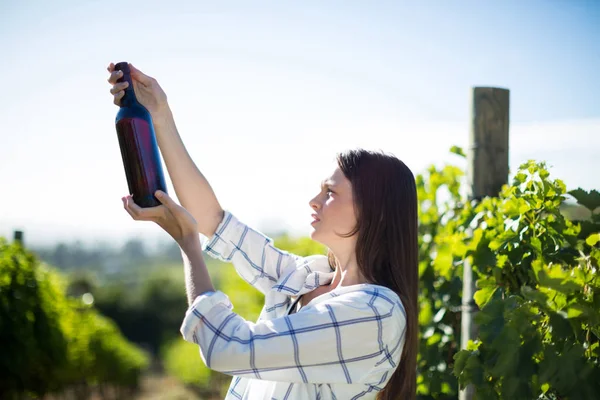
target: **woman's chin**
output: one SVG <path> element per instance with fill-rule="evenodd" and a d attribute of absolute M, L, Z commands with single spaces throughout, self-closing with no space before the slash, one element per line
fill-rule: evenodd
<path fill-rule="evenodd" d="M 310 233 L 309 235 L 312 240 L 321 244 L 325 246 L 328 246 L 324 243 L 323 239 L 323 235 L 319 233 L 318 229 L 315 229 L 313 228 Z"/>
<path fill-rule="evenodd" d="M 314 226 L 311 230 L 309 235 L 311 239 L 315 241 L 319 241 L 319 233 L 318 231 Z"/>

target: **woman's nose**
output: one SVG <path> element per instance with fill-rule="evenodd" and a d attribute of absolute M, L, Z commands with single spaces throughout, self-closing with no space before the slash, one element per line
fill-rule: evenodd
<path fill-rule="evenodd" d="M 318 196 L 315 197 L 309 201 L 309 205 L 312 209 L 317 210 L 318 210 L 319 206 L 318 201 Z"/>

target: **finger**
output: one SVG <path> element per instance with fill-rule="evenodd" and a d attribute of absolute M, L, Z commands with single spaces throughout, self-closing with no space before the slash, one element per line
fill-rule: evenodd
<path fill-rule="evenodd" d="M 124 95 L 124 91 L 118 91 L 113 97 L 113 103 L 116 105 L 120 106 L 120 102 L 122 98 Z"/>
<path fill-rule="evenodd" d="M 161 204 L 175 216 L 181 215 L 182 213 L 183 207 L 181 206 L 165 192 L 161 191 L 162 190 L 157 190 L 154 194 L 157 199 L 161 202 Z"/>
<path fill-rule="evenodd" d="M 130 73 L 132 77 L 132 78 L 141 83 L 145 86 L 147 86 L 151 85 L 154 79 L 151 77 L 143 73 L 138 69 L 131 64 L 129 64 L 130 69 Z"/>
<path fill-rule="evenodd" d="M 115 94 L 125 89 L 129 86 L 129 84 L 126 80 L 125 82 L 118 83 L 114 85 L 113 86 L 110 90 L 110 93 L 114 95 Z"/>
<path fill-rule="evenodd" d="M 141 220 L 142 218 L 141 211 L 141 207 L 140 207 L 134 202 L 132 197 L 130 196 L 125 196 L 124 199 L 124 207 L 129 214 L 131 215 L 134 220 Z"/>
<path fill-rule="evenodd" d="M 177 205 L 173 199 L 166 193 L 160 190 L 157 190 L 154 195 L 161 203 L 163 205 L 168 209 L 172 211 L 174 211 L 174 209 Z"/>
<path fill-rule="evenodd" d="M 133 213 L 129 208 L 127 204 L 127 200 L 126 197 L 123 197 L 122 200 L 124 208 L 132 218 L 132 219 L 136 220 L 136 216 Z"/>
<path fill-rule="evenodd" d="M 133 200 L 132 196 L 126 196 L 124 202 L 124 206 L 127 211 L 135 220 L 150 221 L 155 221 L 163 216 L 164 212 L 160 206 L 156 207 L 144 208 L 139 207 Z"/>
<path fill-rule="evenodd" d="M 118 70 L 118 71 L 113 70 L 110 75 L 108 79 L 107 79 L 109 83 L 110 83 L 113 85 L 117 83 L 117 80 L 121 78 L 122 76 L 122 71 Z"/>
<path fill-rule="evenodd" d="M 113 72 L 115 66 L 114 63 L 111 62 L 108 66 L 107 68 L 108 72 Z"/>

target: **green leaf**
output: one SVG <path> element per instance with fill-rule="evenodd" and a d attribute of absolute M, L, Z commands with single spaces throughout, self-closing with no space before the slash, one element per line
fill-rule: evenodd
<path fill-rule="evenodd" d="M 568 192 L 569 194 L 575 198 L 579 204 L 584 206 L 592 212 L 600 206 L 600 194 L 597 190 L 593 190 L 588 193 L 584 190 L 580 188 Z"/>
<path fill-rule="evenodd" d="M 530 239 L 530 243 L 532 248 L 538 253 L 541 253 L 542 251 L 542 246 L 541 242 L 537 237 L 533 236 Z"/>
<path fill-rule="evenodd" d="M 421 305 L 419 315 L 419 325 L 424 326 L 428 325 L 431 323 L 433 315 L 432 311 L 432 307 L 430 302 L 423 302 Z"/>
<path fill-rule="evenodd" d="M 466 158 L 466 154 L 465 154 L 463 149 L 461 147 L 457 146 L 452 146 L 450 150 L 451 153 L 458 155 L 462 157 Z"/>
<path fill-rule="evenodd" d="M 575 303 L 571 305 L 567 308 L 567 319 L 576 318 L 581 316 L 586 318 L 592 325 L 596 325 L 600 324 L 600 312 L 594 308 L 584 303 L 580 302 L 581 303 Z"/>
<path fill-rule="evenodd" d="M 547 307 L 548 299 L 547 295 L 543 293 L 528 286 L 522 286 L 521 291 L 522 295 L 527 299 L 536 303 L 536 304 L 545 308 Z"/>
<path fill-rule="evenodd" d="M 580 344 L 576 343 L 569 343 L 563 351 L 559 358 L 561 366 L 558 371 L 557 389 L 564 392 L 567 392 L 574 389 L 576 390 L 575 386 L 578 382 L 578 373 L 581 368 L 582 359 L 584 355 L 584 351 Z"/>
<path fill-rule="evenodd" d="M 595 246 L 599 241 L 600 243 L 600 233 L 596 233 L 587 237 L 586 242 L 589 246 Z"/>
<path fill-rule="evenodd" d="M 541 390 L 543 394 L 548 393 L 546 392 L 550 389 L 550 385 L 547 383 L 545 383 L 541 385 Z"/>
<path fill-rule="evenodd" d="M 442 337 L 442 334 L 438 332 L 436 333 L 435 333 L 427 339 L 427 345 L 430 346 L 436 345 L 437 343 L 441 341 Z"/>
<path fill-rule="evenodd" d="M 571 319 L 572 318 L 576 318 L 582 315 L 583 314 L 583 310 L 581 308 L 574 306 L 573 307 L 569 307 L 567 310 L 567 318 Z"/>
<path fill-rule="evenodd" d="M 523 398 L 522 394 L 518 394 L 520 387 L 520 379 L 517 377 L 505 377 L 503 380 L 503 384 L 501 388 L 502 399 L 519 399 Z"/>
<path fill-rule="evenodd" d="M 468 370 L 471 377 L 471 382 L 476 385 L 480 385 L 483 381 L 483 370 L 481 366 L 481 362 L 478 356 L 478 353 L 472 352 L 467 360 L 465 368 Z"/>
<path fill-rule="evenodd" d="M 524 203 L 520 205 L 518 210 L 519 212 L 519 214 L 524 214 L 530 210 L 531 210 L 530 204 Z"/>
<path fill-rule="evenodd" d="M 571 340 L 575 339 L 575 337 L 573 329 L 566 318 L 566 316 L 561 313 L 553 313 L 549 313 L 550 323 L 552 327 L 552 333 L 553 337 L 557 338 L 561 338 L 561 340 Z"/>
<path fill-rule="evenodd" d="M 514 328 L 506 327 L 494 342 L 494 348 L 499 351 L 499 356 L 496 363 L 492 367 L 490 372 L 495 376 L 500 377 L 505 377 L 510 375 L 514 375 L 519 359 L 520 338 L 518 333 Z"/>
<path fill-rule="evenodd" d="M 461 350 L 455 354 L 453 358 L 455 362 L 454 363 L 454 374 L 458 377 L 463 371 L 467 361 L 471 353 L 470 351 L 465 350 Z"/>
<path fill-rule="evenodd" d="M 570 272 L 566 271 L 559 265 L 553 265 L 549 266 L 543 266 L 536 275 L 540 285 L 557 291 L 566 294 L 570 294 L 582 291 L 584 289 L 575 282 L 571 276 Z"/>
<path fill-rule="evenodd" d="M 502 267 L 503 269 L 506 263 L 507 263 L 509 259 L 508 255 L 504 254 L 500 254 L 497 258 L 497 262 L 496 266 L 501 269 Z"/>
<path fill-rule="evenodd" d="M 496 280 L 494 277 L 486 277 L 477 281 L 477 287 L 481 288 L 474 293 L 474 299 L 477 305 L 482 309 L 492 297 L 497 289 Z"/>
<path fill-rule="evenodd" d="M 559 195 L 561 195 L 565 193 L 566 191 L 566 187 L 565 183 L 561 180 L 559 179 L 555 179 L 554 182 L 554 184 L 556 188 Z"/>
<path fill-rule="evenodd" d="M 474 320 L 479 327 L 479 334 L 482 341 L 487 342 L 493 341 L 502 331 L 505 325 L 505 322 L 503 314 L 504 310 L 504 300 L 497 298 L 502 291 L 497 290 L 493 296 L 492 300 L 488 301 L 485 307 L 484 307 L 475 315 Z"/>
<path fill-rule="evenodd" d="M 494 294 L 497 289 L 496 287 L 486 287 L 475 292 L 474 297 L 474 299 L 476 303 L 479 307 L 482 307 L 486 305 L 488 301 L 492 298 Z"/>
<path fill-rule="evenodd" d="M 442 245 L 438 250 L 436 257 L 433 263 L 435 268 L 440 276 L 450 279 L 450 275 L 453 265 L 452 266 L 453 258 L 452 249 L 447 245 Z"/>
<path fill-rule="evenodd" d="M 467 345 L 466 349 L 470 351 L 477 351 L 481 345 L 481 343 L 482 342 L 478 341 L 469 340 L 467 344 Z"/>
<path fill-rule="evenodd" d="M 516 174 L 513 180 L 514 184 L 515 185 L 517 186 L 521 184 L 526 181 L 527 177 L 527 175 L 521 172 L 517 174 Z"/>

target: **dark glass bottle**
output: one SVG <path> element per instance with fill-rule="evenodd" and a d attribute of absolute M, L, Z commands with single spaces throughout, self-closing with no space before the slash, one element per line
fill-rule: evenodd
<path fill-rule="evenodd" d="M 129 85 L 125 90 L 120 102 L 120 109 L 116 117 L 116 129 L 125 171 L 129 192 L 133 197 L 134 203 L 144 208 L 157 206 L 161 204 L 154 195 L 157 189 L 167 193 L 164 175 L 160 156 L 151 116 L 147 109 L 139 103 L 135 95 L 128 63 L 120 62 L 115 65 L 115 70 L 120 70 L 124 73 L 118 82 L 128 81 Z"/>

